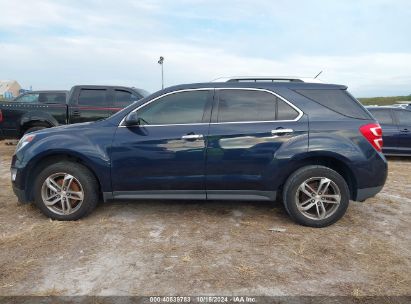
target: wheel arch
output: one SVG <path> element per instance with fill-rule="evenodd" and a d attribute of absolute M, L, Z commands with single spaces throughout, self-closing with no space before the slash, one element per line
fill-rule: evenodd
<path fill-rule="evenodd" d="M 102 196 L 102 182 L 95 170 L 90 164 L 87 160 L 77 155 L 66 152 L 59 153 L 55 153 L 42 156 L 36 159 L 31 161 L 28 168 L 29 168 L 28 172 L 25 178 L 26 180 L 25 184 L 26 186 L 26 195 L 31 202 L 34 198 L 34 180 L 39 173 L 47 167 L 52 164 L 58 162 L 64 161 L 77 163 L 83 166 L 89 170 L 97 180 L 99 189 L 98 190 L 100 196 Z"/>
<path fill-rule="evenodd" d="M 307 155 L 295 161 L 293 166 L 287 167 L 289 168 L 282 177 L 281 182 L 280 191 L 278 191 L 277 198 L 281 198 L 282 189 L 284 185 L 290 176 L 297 170 L 303 167 L 311 165 L 315 165 L 324 166 L 329 168 L 337 172 L 343 177 L 347 184 L 350 192 L 350 199 L 354 199 L 357 195 L 358 182 L 353 171 L 350 167 L 346 162 L 343 157 L 337 154 L 332 153 L 328 155 Z"/>
<path fill-rule="evenodd" d="M 21 124 L 19 132 L 19 136 L 22 137 L 27 130 L 33 127 L 40 126 L 44 126 L 48 128 L 54 127 L 56 125 L 54 125 L 50 122 L 46 120 L 31 120 Z"/>
<path fill-rule="evenodd" d="M 58 126 L 59 124 L 55 117 L 54 117 L 50 114 L 49 113 L 37 110 L 31 110 L 21 116 L 19 123 L 19 135 L 22 136 L 27 129 L 36 125 L 42 125 L 50 127 Z"/>

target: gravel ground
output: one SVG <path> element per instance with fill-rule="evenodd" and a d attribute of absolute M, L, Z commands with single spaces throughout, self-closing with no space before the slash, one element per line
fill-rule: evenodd
<path fill-rule="evenodd" d="M 11 189 L 9 167 L 14 147 L 0 143 L 0 295 L 215 295 L 411 295 L 411 159 L 394 158 L 389 160 L 389 176 L 384 191 L 363 203 L 352 203 L 343 219 L 334 225 L 324 229 L 316 229 L 299 226 L 290 221 L 282 208 L 275 204 L 250 202 L 144 201 L 101 204 L 88 218 L 75 222 L 58 222 L 47 219 L 33 205 L 19 205 Z"/>

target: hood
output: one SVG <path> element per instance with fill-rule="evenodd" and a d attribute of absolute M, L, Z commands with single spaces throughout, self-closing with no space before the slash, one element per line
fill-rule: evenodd
<path fill-rule="evenodd" d="M 33 132 L 33 134 L 40 135 L 45 135 L 58 132 L 67 131 L 71 131 L 75 132 L 76 130 L 80 131 L 85 128 L 96 125 L 102 121 L 96 121 L 94 122 L 88 122 L 65 125 L 49 128 Z"/>

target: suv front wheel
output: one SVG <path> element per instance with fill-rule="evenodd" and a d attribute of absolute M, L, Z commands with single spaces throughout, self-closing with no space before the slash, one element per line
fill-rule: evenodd
<path fill-rule="evenodd" d="M 288 179 L 284 187 L 283 196 L 283 200 L 285 208 L 290 217 L 298 223 L 307 226 L 319 228 L 328 226 L 339 220 L 345 213 L 348 207 L 349 201 L 349 189 L 345 180 L 339 173 L 329 168 L 322 166 L 306 166 L 293 173 Z"/>
<path fill-rule="evenodd" d="M 85 167 L 78 163 L 63 161 L 51 165 L 45 168 L 38 176 L 35 181 L 34 191 L 35 203 L 44 214 L 52 219 L 61 220 L 77 220 L 89 214 L 96 206 L 99 200 L 98 189 L 98 182 L 92 173 Z"/>

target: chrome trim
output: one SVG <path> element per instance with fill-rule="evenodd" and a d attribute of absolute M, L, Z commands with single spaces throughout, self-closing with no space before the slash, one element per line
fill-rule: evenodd
<path fill-rule="evenodd" d="M 187 140 L 192 140 L 203 139 L 203 135 L 201 134 L 186 134 L 188 135 L 184 135 L 180 138 L 182 139 Z"/>
<path fill-rule="evenodd" d="M 275 129 L 277 130 L 272 130 L 271 133 L 272 135 L 276 135 L 283 134 L 293 133 L 295 131 L 292 129 Z"/>
<path fill-rule="evenodd" d="M 232 87 L 228 88 L 204 88 L 188 89 L 184 89 L 166 93 L 157 97 L 138 107 L 130 112 L 135 112 L 153 102 L 161 98 L 172 94 L 184 92 L 197 91 L 220 90 L 237 90 L 256 91 L 260 91 L 269 93 L 284 101 L 295 110 L 297 111 L 298 115 L 295 119 L 291 120 L 282 120 L 260 121 L 248 121 L 226 122 L 222 122 L 200 123 L 174 124 L 143 125 L 146 127 L 172 126 L 185 125 L 196 125 L 219 124 L 237 124 L 258 123 L 281 122 L 293 122 L 297 121 L 302 117 L 304 113 L 300 109 L 290 102 L 283 97 L 274 92 L 266 89 L 254 88 L 239 88 Z M 129 113 L 120 121 L 118 127 L 131 127 L 123 125 L 125 118 Z"/>
<path fill-rule="evenodd" d="M 229 77 L 220 77 L 210 81 L 213 82 L 228 82 L 232 80 L 250 80 L 250 82 L 261 80 L 271 80 L 275 82 L 275 80 L 287 80 L 292 81 L 299 80 L 305 83 L 324 83 L 324 82 L 316 78 L 309 77 L 287 76 L 233 76 Z"/>

